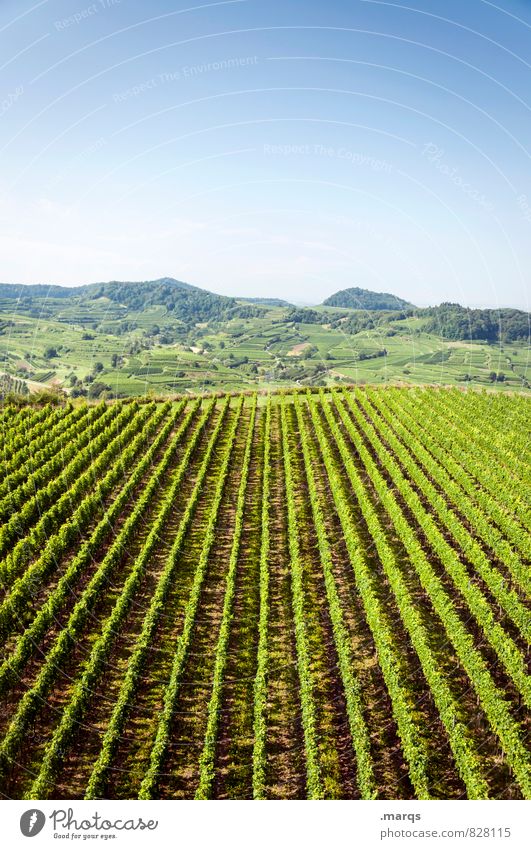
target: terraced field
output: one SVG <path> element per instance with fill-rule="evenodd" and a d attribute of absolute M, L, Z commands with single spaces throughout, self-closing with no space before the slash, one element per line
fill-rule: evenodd
<path fill-rule="evenodd" d="M 42 409 L 4 407 L 1 412 L 0 541 L 0 793 L 11 798 L 254 798 L 531 799 L 531 683 L 529 675 L 531 624 L 530 398 L 442 389 L 362 389 L 202 398 L 161 404 L 147 401 Z"/>

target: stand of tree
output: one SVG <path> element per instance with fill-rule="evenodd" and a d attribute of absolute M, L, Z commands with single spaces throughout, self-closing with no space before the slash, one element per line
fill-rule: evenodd
<path fill-rule="evenodd" d="M 260 308 L 251 304 L 241 304 L 234 298 L 218 295 L 172 278 L 163 278 L 154 281 L 134 282 L 125 282 L 113 281 L 105 283 L 74 287 L 39 285 L 22 285 L 0 284 L 0 299 L 17 299 L 27 308 L 31 308 L 33 299 L 49 303 L 47 315 L 53 316 L 53 305 L 51 299 L 72 300 L 83 304 L 102 298 L 107 298 L 114 303 L 124 306 L 135 312 L 140 312 L 149 306 L 164 306 L 175 318 L 188 326 L 199 322 L 222 321 L 235 317 L 245 319 L 253 318 L 260 314 Z M 42 303 L 39 303 L 38 315 L 42 315 Z"/>
<path fill-rule="evenodd" d="M 0 284 L 0 307 L 9 310 L 11 302 L 16 301 L 16 311 L 39 319 L 56 317 L 67 323 L 73 320 L 71 316 L 62 317 L 66 305 L 74 307 L 75 322 L 93 330 L 98 329 L 118 336 L 137 328 L 138 314 L 153 306 L 164 306 L 167 312 L 163 328 L 154 317 L 151 329 L 141 322 L 149 338 L 165 333 L 164 341 L 169 344 L 188 331 L 195 332 L 195 325 L 224 323 L 236 318 L 243 322 L 264 316 L 264 306 L 286 303 L 275 299 L 239 299 L 218 295 L 172 278 L 165 277 L 154 281 L 134 282 L 112 282 L 73 287 L 50 285 L 22 285 Z M 316 324 L 338 328 L 351 335 L 378 328 L 384 336 L 394 336 L 393 322 L 411 318 L 423 318 L 422 330 L 452 340 L 478 340 L 492 342 L 529 341 L 531 327 L 529 314 L 516 309 L 469 309 L 454 303 L 443 303 L 436 307 L 418 308 L 394 295 L 357 288 L 351 288 L 337 292 L 325 301 L 324 305 L 338 309 L 326 310 L 289 306 L 277 306 L 278 316 L 271 319 L 272 324 Z M 97 300 L 107 298 L 114 310 L 110 316 L 101 304 L 99 313 L 95 308 Z M 55 356 L 51 348 L 48 357 Z"/>
<path fill-rule="evenodd" d="M 529 341 L 531 324 L 529 313 L 514 309 L 469 309 L 454 303 L 444 303 L 436 307 L 432 307 L 417 311 L 416 316 L 426 317 L 430 320 L 422 326 L 425 331 L 435 333 L 451 340 L 482 340 L 493 342 Z"/>
<path fill-rule="evenodd" d="M 376 293 L 369 290 L 356 287 L 352 287 L 337 292 L 325 300 L 322 305 L 344 308 L 367 310 L 399 310 L 403 309 L 414 308 L 414 305 L 394 295 L 387 293 Z"/>

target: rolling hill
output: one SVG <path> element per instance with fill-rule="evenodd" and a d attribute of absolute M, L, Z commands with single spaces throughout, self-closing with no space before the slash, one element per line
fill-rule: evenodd
<path fill-rule="evenodd" d="M 369 290 L 355 287 L 338 291 L 332 295 L 323 302 L 324 306 L 355 309 L 360 310 L 392 310 L 415 309 L 414 305 L 394 295 L 387 293 L 376 293 Z"/>
<path fill-rule="evenodd" d="M 47 387 L 61 389 L 73 396 L 96 398 L 151 394 L 159 396 L 206 391 L 266 390 L 291 386 L 397 382 L 486 386 L 502 390 L 526 390 L 529 385 L 529 314 L 516 310 L 469 310 L 452 303 L 419 310 L 400 298 L 401 309 L 384 309 L 382 298 L 393 297 L 364 291 L 365 304 L 378 304 L 371 309 L 334 306 L 296 307 L 275 299 L 247 299 L 225 297 L 168 277 L 139 283 L 114 281 L 77 287 L 0 285 L 0 370 L 22 386 L 34 391 Z"/>

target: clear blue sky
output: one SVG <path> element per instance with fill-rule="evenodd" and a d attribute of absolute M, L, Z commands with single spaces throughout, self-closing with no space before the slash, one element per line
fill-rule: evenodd
<path fill-rule="evenodd" d="M 453 300 L 468 304 L 529 306 L 531 255 L 531 2 L 520 0 L 399 0 L 395 2 L 282 0 L 227 2 L 99 0 L 1 0 L 0 13 L 0 280 L 7 282 L 54 282 L 68 285 L 112 279 L 138 280 L 170 275 L 221 293 L 284 297 L 299 302 L 318 302 L 337 289 L 352 285 L 393 292 L 419 304 Z"/>

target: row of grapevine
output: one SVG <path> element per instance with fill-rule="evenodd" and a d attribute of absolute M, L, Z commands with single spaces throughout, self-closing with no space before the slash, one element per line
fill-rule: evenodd
<path fill-rule="evenodd" d="M 118 416 L 103 414 L 84 436 L 81 444 L 74 444 L 70 456 L 70 462 L 65 466 L 62 454 L 58 454 L 53 463 L 55 468 L 46 470 L 46 479 L 41 487 L 26 501 L 18 512 L 12 514 L 9 520 L 0 530 L 0 556 L 4 555 L 4 559 L 0 564 L 0 580 L 10 579 L 12 574 L 12 565 L 6 564 L 6 560 L 17 548 L 17 542 L 11 551 L 12 544 L 18 539 L 19 548 L 23 541 L 26 552 L 29 547 L 23 535 L 31 530 L 33 534 L 38 526 L 44 534 L 50 533 L 52 529 L 58 527 L 68 513 L 66 509 L 60 511 L 54 510 L 62 497 L 64 506 L 71 503 L 73 495 L 86 490 L 90 475 L 90 465 L 94 458 L 99 461 L 102 449 L 114 438 L 119 443 L 121 431 L 138 411 L 138 405 L 133 404 L 124 408 Z M 38 518 L 38 525 L 33 524 Z"/>
<path fill-rule="evenodd" d="M 74 606 L 65 626 L 60 632 L 40 669 L 36 680 L 32 687 L 25 692 L 19 703 L 15 714 L 0 746 L 0 769 L 6 770 L 15 756 L 30 723 L 48 694 L 67 655 L 71 651 L 90 616 L 97 598 L 105 589 L 113 570 L 120 564 L 127 546 L 157 491 L 161 478 L 167 470 L 188 424 L 185 419 L 183 427 L 178 430 L 152 474 L 138 501 L 80 597 Z M 23 662 L 31 649 L 33 635 L 30 630 L 27 638 L 22 637 L 23 643 L 15 652 L 10 664 L 2 668 L 2 673 L 7 676 Z M 204 412 L 189 443 L 185 460 L 190 456 L 213 410 L 213 403 Z M 92 560 L 90 549 L 84 549 L 72 563 L 73 577 Z M 40 634 L 49 622 L 53 621 L 53 614 L 44 607 L 33 626 Z M 70 583 L 66 577 L 57 590 L 61 594 L 70 592 Z M 175 475 L 177 480 L 182 480 L 186 467 L 181 463 Z M 133 487 L 140 482 L 144 469 L 135 479 Z M 154 459 L 150 455 L 147 469 Z M 55 607 L 52 600 L 49 607 Z M 131 495 L 130 489 L 126 497 Z"/>
<path fill-rule="evenodd" d="M 269 566 L 268 562 L 270 550 L 270 482 L 271 470 L 270 465 L 271 443 L 271 399 L 268 399 L 263 440 L 263 474 L 261 498 L 261 531 L 259 585 L 260 598 L 259 607 L 257 665 L 254 687 L 254 715 L 253 778 L 253 795 L 255 799 L 265 799 L 267 751 L 266 750 L 266 732 L 268 653 L 269 598 Z"/>
<path fill-rule="evenodd" d="M 526 529 L 531 529 L 531 510 L 523 494 L 525 490 L 520 481 L 513 479 L 490 452 L 486 453 L 480 450 L 475 439 L 473 430 L 467 430 L 466 423 L 462 421 L 459 407 L 456 402 L 453 407 L 446 406 L 437 395 L 433 402 L 427 406 L 425 399 L 416 402 L 409 398 L 403 399 L 407 409 L 412 408 L 412 416 L 425 415 L 432 423 L 433 431 L 438 443 L 454 458 L 458 457 L 464 473 L 470 480 L 470 486 L 477 492 L 485 492 L 497 508 L 497 515 L 502 517 L 502 529 L 511 528 L 517 519 Z M 509 535 L 511 540 L 518 548 L 521 537 L 517 530 L 516 537 Z M 444 428 L 439 426 L 442 417 L 444 421 Z"/>
<path fill-rule="evenodd" d="M 442 393 L 435 398 L 438 407 L 449 415 L 456 423 L 462 435 L 468 442 L 466 447 L 468 455 L 472 445 L 475 452 L 484 459 L 486 465 L 492 464 L 498 478 L 518 487 L 525 486 L 525 478 L 529 481 L 529 474 L 522 462 L 522 458 L 526 456 L 525 445 L 521 454 L 514 452 L 503 444 L 501 434 L 503 430 L 500 422 L 490 425 L 489 420 L 492 415 L 491 410 L 483 412 L 483 416 L 479 419 L 479 409 L 474 403 L 474 395 L 467 396 L 468 404 L 460 405 L 458 396 L 449 396 Z M 474 411 L 467 409 L 470 405 L 474 407 Z"/>
<path fill-rule="evenodd" d="M 158 624 L 171 583 L 175 578 L 175 573 L 182 544 L 193 517 L 197 502 L 209 464 L 223 421 L 223 414 L 212 436 L 200 469 L 194 490 L 179 524 L 177 533 L 143 621 L 142 629 L 135 643 L 125 676 L 107 729 L 103 738 L 100 753 L 91 773 L 86 792 L 86 798 L 100 798 L 104 791 L 107 775 L 117 742 L 121 734 L 134 693 Z M 176 490 L 169 494 L 174 499 Z"/>
<path fill-rule="evenodd" d="M 527 732 L 531 705 L 528 646 L 531 635 L 531 512 L 526 501 L 526 430 L 531 409 L 529 398 L 435 389 L 363 386 L 353 390 L 300 387 L 265 398 L 252 394 L 158 402 L 151 400 L 107 404 L 3 410 L 5 475 L 0 483 L 0 575 L 3 585 L 0 601 L 0 793 L 15 798 L 221 798 L 531 799 L 531 754 Z"/>
<path fill-rule="evenodd" d="M 466 569 L 455 551 L 445 539 L 429 512 L 424 509 L 417 493 L 403 474 L 395 461 L 378 436 L 373 425 L 366 421 L 355 404 L 351 395 L 345 397 L 359 427 L 359 432 L 365 434 L 367 445 L 372 445 L 377 456 L 404 500 L 432 548 L 451 577 L 457 591 L 465 598 L 471 613 L 484 632 L 527 704 L 531 706 L 531 681 L 526 672 L 526 660 L 512 639 L 497 622 L 492 609 L 479 586 L 470 581 Z M 501 579 L 496 575 L 486 559 L 477 556 L 478 551 L 473 545 L 469 536 L 463 548 L 468 559 L 474 563 L 478 572 L 502 607 L 515 618 L 518 626 L 526 630 L 530 624 L 527 612 L 517 599 L 506 591 Z M 401 445 L 396 445 L 397 456 L 402 460 L 413 480 L 418 481 L 422 492 L 426 491 L 434 497 L 433 506 L 439 512 L 450 532 L 455 536 L 459 535 L 460 527 L 454 517 L 439 504 L 435 493 L 430 493 L 431 484 L 424 475 L 417 475 L 417 471 Z M 382 433 L 393 444 L 392 437 L 386 428 L 382 426 Z"/>
<path fill-rule="evenodd" d="M 139 450 L 153 434 L 160 422 L 167 414 L 167 409 L 161 406 L 156 417 L 150 419 L 120 458 L 126 467 L 129 463 L 133 470 L 122 489 L 103 516 L 88 539 L 82 544 L 46 601 L 40 608 L 35 617 L 17 639 L 11 653 L 0 666 L 0 690 L 5 691 L 11 682 L 16 680 L 35 647 L 43 637 L 46 630 L 59 614 L 66 602 L 72 599 L 74 588 L 80 576 L 88 571 L 94 561 L 95 554 L 108 535 L 114 533 L 114 527 L 150 468 L 161 447 L 165 444 L 169 435 L 182 411 L 182 405 L 175 409 L 138 463 L 134 464 Z M 83 607 L 74 630 L 78 632 L 84 617 L 90 609 L 93 600 L 102 589 L 112 566 L 126 547 L 158 483 L 180 442 L 196 409 L 194 404 L 187 413 L 161 461 L 136 504 L 135 510 L 125 522 L 119 534 L 116 534 L 102 565 L 85 591 Z"/>
<path fill-rule="evenodd" d="M 423 418 L 425 426 L 420 430 L 415 416 L 406 399 L 397 404 L 394 393 L 387 391 L 383 397 L 369 392 L 366 396 L 408 444 L 414 442 L 416 456 L 427 471 L 429 466 L 432 474 L 437 468 L 436 481 L 441 491 L 462 515 L 473 520 L 473 524 L 484 543 L 489 546 L 510 569 L 525 591 L 531 590 L 526 570 L 521 569 L 521 556 L 531 559 L 529 536 L 524 528 L 506 508 L 507 499 L 500 503 L 501 493 L 496 489 L 496 499 L 483 487 L 477 485 L 478 475 L 475 479 L 470 473 L 476 461 L 465 468 L 435 437 L 436 422 L 427 410 Z M 513 507 L 516 501 L 512 496 L 508 501 Z"/>
<path fill-rule="evenodd" d="M 531 759 L 522 738 L 522 730 L 512 716 L 503 694 L 495 684 L 485 661 L 475 646 L 473 637 L 463 625 L 452 601 L 435 572 L 397 502 L 340 402 L 335 395 L 336 407 L 382 503 L 391 519 L 402 542 L 406 548 L 424 589 L 445 628 L 449 639 L 478 696 L 492 728 L 498 736 L 503 749 L 523 792 L 531 793 Z M 509 645 L 505 648 L 498 640 L 497 628 L 493 625 L 490 631 L 493 641 L 523 692 L 527 692 L 525 676 L 519 654 L 512 651 Z M 468 579 L 463 577 L 460 588 L 463 593 L 467 592 Z M 456 560 L 448 558 L 445 565 L 448 569 L 456 564 Z M 379 455 L 384 464 L 387 459 L 386 452 L 382 450 Z M 478 605 L 474 601 L 474 612 L 479 616 Z M 411 507 L 417 507 L 415 498 L 411 498 Z M 473 585 L 468 584 L 468 591 L 474 593 Z M 487 619 L 485 626 L 490 624 Z"/>
<path fill-rule="evenodd" d="M 3 476 L 0 485 L 0 498 L 9 493 L 13 493 L 20 483 L 27 480 L 32 473 L 50 459 L 71 439 L 71 435 L 76 432 L 76 426 L 78 422 L 86 417 L 94 418 L 100 411 L 96 408 L 81 406 L 61 416 L 55 421 L 47 421 L 47 427 L 43 435 L 35 439 L 23 448 L 2 465 Z"/>
<path fill-rule="evenodd" d="M 30 798 L 46 798 L 51 791 L 56 773 L 60 765 L 64 750 L 73 732 L 79 723 L 98 677 L 109 657 L 113 642 L 120 631 L 124 621 L 155 548 L 159 543 L 161 533 L 188 468 L 191 455 L 195 447 L 194 443 L 189 443 L 173 478 L 170 487 L 142 549 L 136 559 L 110 615 L 108 616 L 85 664 L 82 676 L 76 683 L 70 700 L 62 714 L 60 721 L 48 745 L 38 774 L 30 790 Z M 207 467 L 210 452 L 212 451 L 223 423 L 223 412 L 211 437 L 205 458 Z M 180 524 L 190 521 L 188 510 Z M 122 705 L 122 700 L 118 699 L 117 706 Z"/>
<path fill-rule="evenodd" d="M 459 705 L 432 649 L 428 633 L 401 572 L 375 509 L 356 468 L 346 442 L 330 409 L 329 403 L 322 397 L 322 409 L 342 458 L 344 470 L 352 487 L 379 556 L 380 561 L 393 592 L 403 622 L 419 660 L 446 730 L 459 772 L 467 788 L 470 798 L 487 798 L 488 787 L 482 772 L 479 755 L 473 739 L 464 723 Z M 377 619 L 375 613 L 381 606 L 376 596 L 367 594 L 368 598 L 364 600 L 366 613 L 378 650 L 379 658 L 392 701 L 405 755 L 409 763 L 411 779 L 419 798 L 431 798 L 427 773 L 429 758 L 421 730 L 413 721 L 414 707 L 411 695 L 404 686 L 405 673 L 398 675 L 400 650 L 392 634 L 392 626 L 386 625 L 383 610 Z M 355 563 L 359 569 L 362 562 L 365 571 L 367 567 L 360 555 L 358 544 Z M 344 523 L 345 539 L 349 544 L 348 527 Z M 330 481 L 337 493 L 337 481 Z M 362 577 L 369 583 L 371 574 Z M 317 415 L 314 410 L 314 422 Z"/>
<path fill-rule="evenodd" d="M 47 576 L 57 568 L 59 561 L 88 523 L 93 519 L 124 473 L 122 453 L 149 416 L 154 414 L 154 408 L 144 407 L 129 423 L 127 427 L 105 446 L 104 450 L 96 456 L 88 469 L 58 501 L 52 510 L 43 516 L 28 535 L 17 544 L 9 555 L 0 565 L 0 574 L 8 583 L 8 590 L 0 606 L 0 628 L 3 633 L 20 607 L 27 599 L 28 591 L 34 592 Z M 80 495 L 80 500 L 77 507 L 72 511 L 72 505 Z M 40 551 L 41 555 L 32 561 L 31 557 Z M 105 476 L 100 476 L 108 469 Z"/>
<path fill-rule="evenodd" d="M 333 631 L 335 647 L 338 655 L 340 672 L 346 701 L 348 718 L 357 764 L 358 784 L 362 797 L 366 799 L 375 798 L 376 788 L 371 752 L 370 736 L 365 722 L 363 701 L 360 688 L 352 668 L 352 659 L 348 633 L 345 624 L 333 571 L 331 551 L 325 528 L 324 506 L 317 490 L 309 447 L 309 436 L 301 413 L 300 402 L 296 397 L 294 402 L 303 452 L 306 477 L 314 524 L 318 540 L 318 548 L 324 575 L 326 591 Z"/>
<path fill-rule="evenodd" d="M 286 412 L 286 401 L 281 406 L 282 444 L 286 490 L 289 547 L 293 612 L 297 653 L 297 661 L 300 684 L 300 694 L 305 746 L 308 798 L 318 799 L 323 797 L 322 783 L 317 741 L 313 677 L 311 672 L 303 589 L 303 566 L 301 561 L 299 539 L 299 526 L 295 501 L 291 454 L 290 450 Z"/>
<path fill-rule="evenodd" d="M 244 517 L 244 511 L 250 465 L 256 413 L 256 397 L 253 397 L 239 490 L 237 498 L 233 537 L 226 580 L 226 587 L 221 622 L 216 649 L 213 685 L 208 708 L 207 726 L 203 748 L 200 758 L 200 779 L 196 794 L 196 799 L 206 799 L 210 797 L 211 787 L 214 776 L 214 763 L 221 696 L 226 663 L 234 597 Z"/>
<path fill-rule="evenodd" d="M 489 559 L 477 541 L 435 487 L 432 481 L 440 482 L 448 496 L 460 501 L 469 519 L 475 519 L 475 526 L 479 535 L 483 531 L 488 539 L 490 527 L 483 517 L 453 483 L 447 475 L 442 475 L 438 466 L 429 456 L 424 456 L 424 462 L 429 478 L 412 456 L 422 449 L 413 434 L 408 434 L 408 448 L 397 439 L 386 420 L 378 416 L 376 409 L 367 405 L 363 395 L 358 395 L 359 402 L 367 414 L 371 416 L 373 425 L 378 433 L 392 449 L 395 456 L 417 487 L 418 492 L 438 518 L 441 527 L 445 528 L 473 566 L 503 610 L 510 616 L 526 638 L 531 640 L 531 618 L 530 613 L 513 590 L 507 589 L 506 582 L 500 571 L 491 566 Z M 525 568 L 520 559 L 509 550 L 509 561 L 516 574 L 521 576 L 525 585 L 524 573 Z M 440 538 L 440 531 L 436 527 L 435 532 L 439 550 L 444 547 L 446 557 L 451 557 L 448 545 L 442 545 Z M 504 548 L 500 552 L 496 539 L 492 539 L 492 548 L 501 558 L 507 553 Z M 425 517 L 425 520 L 433 530 L 434 521 Z"/>
<path fill-rule="evenodd" d="M 31 522 L 33 516 L 46 509 L 63 483 L 67 485 L 76 478 L 76 474 L 69 475 L 69 464 L 77 461 L 74 469 L 78 474 L 81 467 L 78 458 L 83 449 L 91 446 L 95 436 L 107 427 L 116 415 L 116 411 L 95 408 L 92 416 L 77 420 L 66 446 L 59 445 L 49 461 L 37 467 L 22 484 L 6 494 L 0 501 L 0 519 L 4 520 L 9 517 L 9 521 L 4 523 L 0 536 L 0 553 L 5 550 L 14 536 L 19 535 Z M 14 533 L 9 533 L 13 527 Z"/>
<path fill-rule="evenodd" d="M 2 447 L 5 460 L 9 460 L 20 451 L 24 452 L 29 449 L 33 441 L 41 436 L 66 413 L 62 408 L 49 408 L 45 407 L 39 408 L 28 407 L 16 414 L 11 428 L 5 432 Z M 66 407 L 67 414 L 71 411 L 71 407 Z"/>
<path fill-rule="evenodd" d="M 526 457 L 528 445 L 525 432 L 525 427 L 513 427 L 513 422 L 518 419 L 518 399 L 511 407 L 509 416 L 506 406 L 499 406 L 494 399 L 489 405 L 489 414 L 484 416 L 484 403 L 476 394 L 470 393 L 464 412 L 465 421 L 474 429 L 479 430 L 480 442 L 484 444 L 486 449 L 493 453 L 494 439 L 496 443 L 495 455 L 499 459 L 500 455 L 508 470 L 525 483 L 531 483 L 531 468 L 528 462 L 522 463 L 522 459 Z M 483 411 L 482 427 L 478 429 L 478 417 Z"/>
<path fill-rule="evenodd" d="M 231 456 L 243 407 L 243 396 L 241 396 L 236 410 L 223 456 L 202 548 L 198 560 L 189 597 L 186 606 L 182 630 L 175 651 L 169 680 L 164 693 L 163 706 L 159 716 L 155 738 L 151 752 L 149 765 L 140 789 L 139 798 L 144 799 L 153 798 L 169 741 L 174 708 L 179 691 L 184 664 L 188 653 L 198 607 L 200 595 L 208 564 L 209 556 L 216 539 L 215 532 L 217 517 L 221 504 L 226 481 L 229 473 Z M 195 508 L 201 488 L 200 480 L 191 497 L 189 514 Z M 207 457 L 199 475 L 205 476 L 208 466 Z"/>

